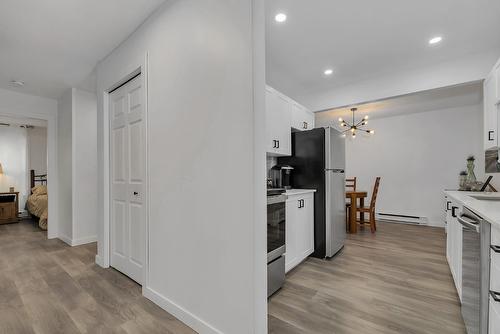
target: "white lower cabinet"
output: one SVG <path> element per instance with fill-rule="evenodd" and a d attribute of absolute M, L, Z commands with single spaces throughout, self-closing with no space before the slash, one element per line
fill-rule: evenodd
<path fill-rule="evenodd" d="M 489 333 L 492 334 L 500 333 L 500 303 L 493 300 L 493 299 L 490 295 L 489 310 Z"/>
<path fill-rule="evenodd" d="M 285 271 L 288 272 L 303 261 L 307 257 L 314 252 L 314 193 L 310 192 L 305 194 L 289 195 L 286 204 L 286 236 L 285 267 Z"/>
<path fill-rule="evenodd" d="M 447 220 L 446 218 L 447 226 L 447 233 L 446 256 L 460 300 L 462 300 L 462 226 L 456 218 L 461 210 L 461 208 L 458 203 L 448 199 L 447 204 Z"/>
<path fill-rule="evenodd" d="M 495 252 L 493 249 L 490 252 L 490 291 L 500 292 L 500 253 Z M 500 333 L 500 302 L 494 300 L 493 296 L 490 295 L 489 300 L 489 333 Z M 495 225 L 491 225 L 491 246 L 500 246 L 500 229 Z"/>

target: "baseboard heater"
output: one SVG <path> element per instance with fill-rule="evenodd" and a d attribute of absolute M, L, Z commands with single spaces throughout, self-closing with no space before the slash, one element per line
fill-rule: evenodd
<path fill-rule="evenodd" d="M 406 224 L 423 225 L 428 225 L 428 221 L 427 217 L 423 217 L 406 215 L 399 214 L 383 213 L 377 213 L 377 221 L 384 221 L 394 223 L 402 223 Z"/>

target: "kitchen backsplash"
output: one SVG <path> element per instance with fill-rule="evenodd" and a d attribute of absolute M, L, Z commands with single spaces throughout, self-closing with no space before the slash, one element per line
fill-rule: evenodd
<path fill-rule="evenodd" d="M 277 157 L 267 156 L 267 165 L 266 163 L 267 169 L 266 167 L 267 172 L 267 176 L 270 177 L 270 170 L 273 166 L 277 164 Z"/>

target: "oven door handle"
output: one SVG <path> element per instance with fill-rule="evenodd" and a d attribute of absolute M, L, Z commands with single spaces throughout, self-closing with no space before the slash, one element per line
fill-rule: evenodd
<path fill-rule="evenodd" d="M 268 196 L 267 199 L 267 205 L 282 203 L 285 203 L 287 198 L 287 196 L 285 195 L 279 195 L 277 196 Z"/>
<path fill-rule="evenodd" d="M 457 217 L 458 222 L 465 227 L 478 233 L 479 233 L 479 227 L 480 229 L 479 222 L 474 220 L 469 217 L 462 215 Z M 467 220 L 463 219 L 466 218 Z"/>

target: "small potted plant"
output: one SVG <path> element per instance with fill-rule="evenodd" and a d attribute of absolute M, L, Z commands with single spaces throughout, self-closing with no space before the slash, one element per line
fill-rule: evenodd
<path fill-rule="evenodd" d="M 475 160 L 474 156 L 469 156 L 467 159 L 467 183 L 471 184 L 475 182 L 476 182 L 476 177 L 474 171 L 474 164 Z"/>

